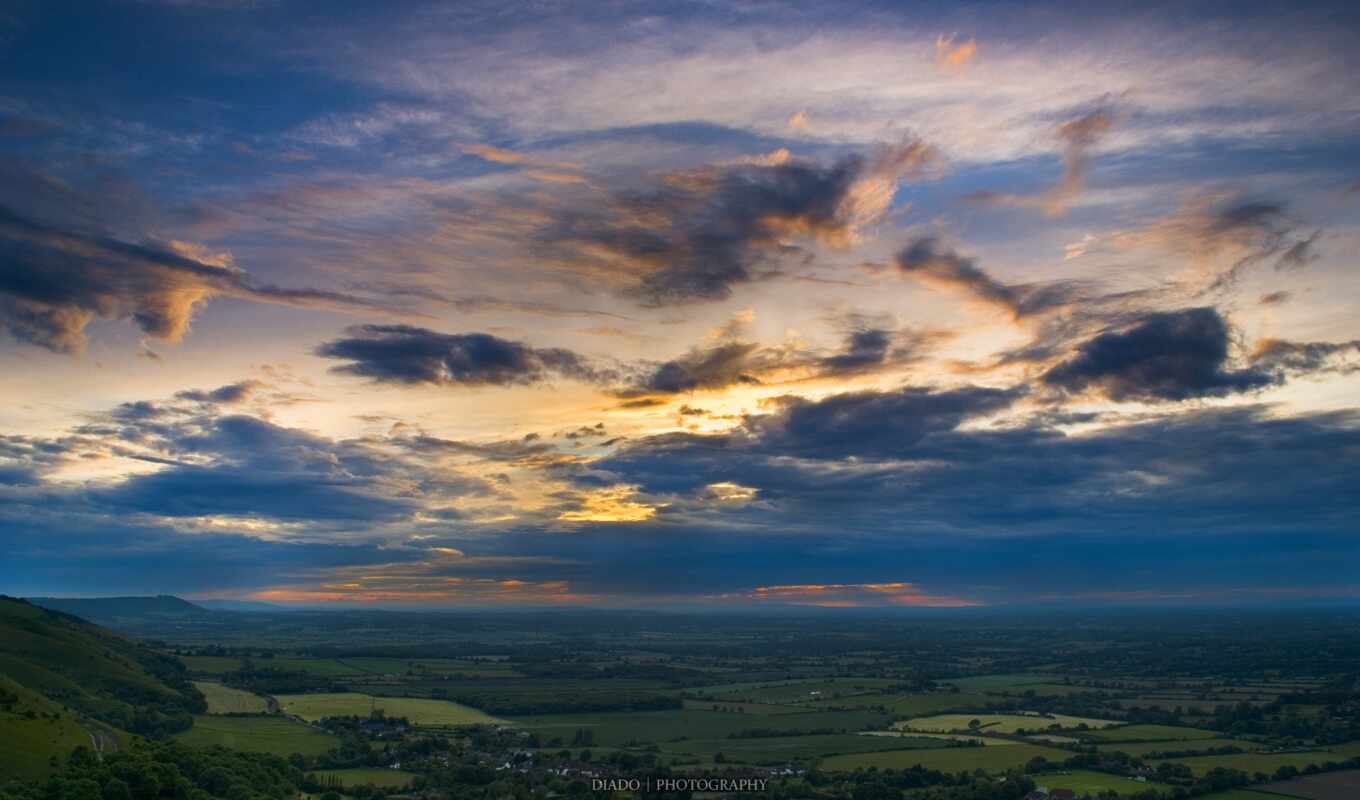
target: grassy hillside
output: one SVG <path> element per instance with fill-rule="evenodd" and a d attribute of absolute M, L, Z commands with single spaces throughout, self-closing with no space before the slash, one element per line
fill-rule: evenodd
<path fill-rule="evenodd" d="M 62 758 L 79 745 L 91 746 L 90 734 L 81 726 L 76 713 L 5 676 L 0 674 L 0 775 L 29 779 L 40 778 L 47 774 L 52 757 Z"/>
<path fill-rule="evenodd" d="M 207 709 L 202 695 L 192 686 L 182 665 L 173 658 L 159 654 L 69 614 L 45 609 L 21 600 L 0 596 L 0 675 L 53 702 L 123 730 L 146 734 L 168 733 L 189 727 L 193 715 Z"/>
<path fill-rule="evenodd" d="M 180 598 L 168 595 L 149 597 L 67 598 L 34 597 L 27 599 L 30 604 L 92 620 L 155 616 L 174 617 L 190 617 L 210 614 L 210 611 Z"/>

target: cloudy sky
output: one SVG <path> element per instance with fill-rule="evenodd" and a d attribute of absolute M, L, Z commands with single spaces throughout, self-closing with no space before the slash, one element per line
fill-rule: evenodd
<path fill-rule="evenodd" d="M 305 3 L 288 0 L 16 1 L 0 9 L 0 590 L 13 594 L 167 593 L 288 603 L 423 606 L 574 604 L 719 607 L 1328 602 L 1360 598 L 1360 87 L 1360 17 L 1354 4 L 1146 3 L 1105 14 L 1106 4 L 670 2 Z"/>

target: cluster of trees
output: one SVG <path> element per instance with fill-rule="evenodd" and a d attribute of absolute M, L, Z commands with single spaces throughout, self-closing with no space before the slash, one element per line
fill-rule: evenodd
<path fill-rule="evenodd" d="M 608 688 L 606 683 L 605 688 L 569 692 L 547 691 L 540 693 L 527 693 L 520 687 L 508 687 L 503 690 L 487 690 L 455 693 L 448 699 L 496 715 L 539 715 L 559 713 L 586 713 L 620 711 L 650 711 L 678 709 L 683 707 L 683 701 L 677 696 L 654 691 Z"/>
<path fill-rule="evenodd" d="M 221 679 L 225 685 L 261 694 L 283 694 L 302 693 L 310 691 L 344 691 L 344 687 L 322 676 L 311 673 L 264 665 L 257 665 L 251 658 L 245 658 L 238 669 L 222 674 Z"/>
<path fill-rule="evenodd" d="M 303 780 L 303 774 L 287 761 L 276 756 L 244 753 L 217 748 L 207 750 L 187 748 L 172 742 L 153 742 L 141 741 L 126 750 L 100 757 L 83 747 L 76 750 L 60 770 L 45 782 L 0 785 L 0 800 L 158 800 L 165 798 L 183 800 L 293 800 Z"/>

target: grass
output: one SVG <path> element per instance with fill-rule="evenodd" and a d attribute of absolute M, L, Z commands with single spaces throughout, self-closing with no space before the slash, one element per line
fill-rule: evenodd
<path fill-rule="evenodd" d="M 1107 742 L 1134 741 L 1185 741 L 1216 738 L 1220 735 L 1213 731 L 1175 726 L 1135 724 L 1088 732 L 1086 736 Z"/>
<path fill-rule="evenodd" d="M 883 707 L 895 715 L 927 715 L 960 710 L 985 710 L 995 701 L 981 694 L 961 693 L 918 693 L 914 694 L 869 694 L 835 698 L 801 704 L 803 708 L 831 707 L 867 708 L 872 707 Z"/>
<path fill-rule="evenodd" d="M 215 682 L 194 682 L 195 687 L 204 695 L 208 705 L 208 714 L 263 714 L 269 709 L 265 698 L 252 693 L 224 686 Z"/>
<path fill-rule="evenodd" d="M 214 656 L 177 656 L 179 660 L 184 663 L 190 672 L 196 675 L 203 675 L 216 676 L 239 669 L 241 665 L 241 659 L 236 657 Z"/>
<path fill-rule="evenodd" d="M 340 742 L 337 738 L 292 720 L 276 716 L 243 717 L 195 716 L 193 728 L 174 736 L 178 740 L 189 745 L 202 747 L 221 746 L 236 750 L 284 755 L 295 753 L 306 755 L 319 755 L 337 746 Z"/>
<path fill-rule="evenodd" d="M 1174 763 L 1179 763 L 1189 767 L 1196 776 L 1203 775 L 1217 767 L 1240 770 L 1249 774 L 1262 773 L 1271 775 L 1282 766 L 1292 766 L 1302 769 L 1310 764 L 1322 765 L 1328 762 L 1344 762 L 1349 756 L 1342 752 L 1333 750 L 1287 753 L 1252 753 L 1235 755 L 1190 757 L 1166 759 Z"/>
<path fill-rule="evenodd" d="M 923 733 L 917 732 L 907 733 L 899 730 L 892 730 L 888 731 L 879 731 L 863 732 L 859 735 L 891 738 L 929 739 L 970 742 L 977 742 L 984 746 L 1003 746 L 1023 744 L 1017 740 L 983 736 L 975 736 L 964 734 Z"/>
<path fill-rule="evenodd" d="M 0 710 L 0 776 L 11 776 L 28 780 L 39 780 L 51 772 L 48 760 L 55 756 L 62 761 L 78 746 L 92 747 L 90 735 L 82 725 L 76 713 L 0 674 L 0 690 L 16 695 L 18 699 L 10 710 Z M 87 722 L 91 727 L 103 730 L 118 738 L 107 726 Z M 33 712 L 35 719 L 27 719 L 26 712 Z"/>
<path fill-rule="evenodd" d="M 836 678 L 773 684 L 740 684 L 723 687 L 708 687 L 694 691 L 708 698 L 719 700 L 731 700 L 761 703 L 784 703 L 835 702 L 837 698 L 880 693 L 883 688 L 898 685 L 898 681 L 887 679 L 861 678 Z"/>
<path fill-rule="evenodd" d="M 515 717 L 512 722 L 538 735 L 545 743 L 558 737 L 570 744 L 577 730 L 589 730 L 598 746 L 621 746 L 633 742 L 670 742 L 682 739 L 714 739 L 756 728 L 793 732 L 830 731 L 853 733 L 869 727 L 885 725 L 890 717 L 871 711 L 810 712 L 779 715 L 758 715 L 698 710 L 671 710 L 667 711 L 567 714 Z"/>
<path fill-rule="evenodd" d="M 1032 776 L 1036 786 L 1052 789 L 1071 789 L 1079 796 L 1086 794 L 1094 795 L 1111 790 L 1123 794 L 1132 794 L 1149 790 L 1166 791 L 1170 789 L 1168 785 L 1151 782 L 1138 782 L 1129 778 L 1098 772 L 1083 770 L 1073 770 L 1063 774 L 1045 774 Z"/>
<path fill-rule="evenodd" d="M 1201 796 L 1198 800 L 1281 800 L 1281 795 L 1270 793 L 1266 793 L 1243 789 L 1231 789 Z"/>
<path fill-rule="evenodd" d="M 664 753 L 698 756 L 706 763 L 712 763 L 714 755 L 721 753 L 727 761 L 754 764 L 780 764 L 798 760 L 810 760 L 838 754 L 919 748 L 941 747 L 941 742 L 928 739 L 871 737 L 845 734 L 735 739 L 698 739 L 667 743 L 661 748 Z"/>
<path fill-rule="evenodd" d="M 329 716 L 367 716 L 375 709 L 381 709 L 388 717 L 405 717 L 414 725 L 442 726 L 480 724 L 493 724 L 503 722 L 480 711 L 450 701 L 416 698 L 377 697 L 359 693 L 318 693 L 295 695 L 277 695 L 276 699 L 286 713 L 313 721 Z"/>
<path fill-rule="evenodd" d="M 925 731 L 947 732 L 972 730 L 970 724 L 974 719 L 981 723 L 978 732 L 1010 734 L 1022 729 L 1028 731 L 1042 731 L 1056 725 L 1066 730 L 1083 724 L 1090 728 L 1098 728 L 1117 724 L 1111 721 L 1062 715 L 1040 716 L 1014 714 L 946 714 L 912 719 L 896 724 L 896 728 Z"/>
<path fill-rule="evenodd" d="M 383 788 L 403 788 L 409 785 L 416 776 L 416 774 L 399 770 L 380 768 L 351 768 L 347 769 L 321 770 L 311 774 L 322 780 L 329 778 L 338 778 L 342 787 L 351 787 L 365 785 L 371 785 Z"/>
<path fill-rule="evenodd" d="M 908 750 L 833 756 L 822 760 L 818 768 L 831 771 L 844 771 L 870 767 L 904 769 L 917 765 L 927 768 L 949 772 L 970 771 L 977 769 L 996 772 L 1022 766 L 1039 755 L 1056 762 L 1071 756 L 1070 752 L 1034 745 L 1020 744 L 1008 747 L 964 747 L 923 750 Z"/>
<path fill-rule="evenodd" d="M 1140 742 L 1119 742 L 1098 744 L 1097 749 L 1103 752 L 1119 751 L 1129 755 L 1142 757 L 1150 753 L 1171 751 L 1178 752 L 1201 751 L 1225 747 L 1234 746 L 1249 752 L 1260 747 L 1257 743 L 1244 740 L 1212 738 L 1181 741 Z"/>
<path fill-rule="evenodd" d="M 738 713 L 752 715 L 781 715 L 794 714 L 806 711 L 804 707 L 781 704 L 739 703 L 708 700 L 683 700 L 684 709 L 712 711 L 723 711 L 729 713 Z"/>
<path fill-rule="evenodd" d="M 1056 676 L 1049 674 L 1019 673 L 975 676 L 945 680 L 940 682 L 956 685 L 963 691 L 1010 691 L 1018 688 L 1022 691 L 1024 686 L 1039 684 L 1052 684 Z"/>

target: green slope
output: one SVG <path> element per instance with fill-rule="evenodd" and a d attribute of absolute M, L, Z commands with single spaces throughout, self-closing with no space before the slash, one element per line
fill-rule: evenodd
<path fill-rule="evenodd" d="M 0 674 L 0 776 L 34 780 L 48 774 L 52 757 L 60 759 L 80 745 L 91 746 L 90 735 L 80 724 L 76 713 L 5 676 Z"/>
<path fill-rule="evenodd" d="M 66 598 L 36 597 L 25 598 L 33 605 L 95 621 L 114 620 L 120 618 L 160 617 L 193 617 L 211 615 L 210 611 L 180 598 L 169 595 L 140 597 Z"/>
<path fill-rule="evenodd" d="M 207 707 L 179 662 L 71 615 L 38 607 L 21 600 L 0 596 L 0 675 L 53 702 L 121 729 L 144 734 L 170 733 L 190 726 L 193 713 L 200 713 Z"/>

